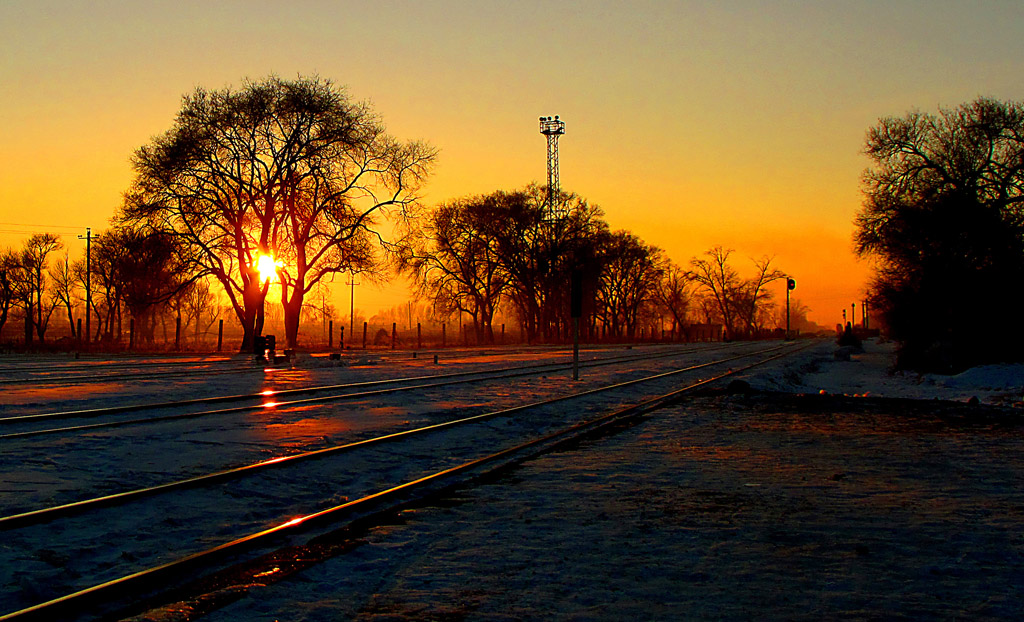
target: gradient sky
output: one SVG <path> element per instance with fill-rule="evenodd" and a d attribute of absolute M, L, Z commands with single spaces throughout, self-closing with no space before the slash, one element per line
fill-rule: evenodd
<path fill-rule="evenodd" d="M 829 326 L 840 320 L 841 310 L 861 300 L 871 267 L 852 255 L 852 222 L 861 202 L 860 175 L 869 162 L 861 153 L 865 133 L 880 117 L 960 105 L 979 96 L 1020 101 L 1024 87 L 1024 4 L 1019 2 L 868 1 L 804 2 L 445 2 L 247 1 L 189 2 L 0 0 L 0 247 L 17 245 L 33 231 L 63 233 L 74 256 L 82 251 L 77 234 L 105 228 L 130 180 L 129 155 L 171 125 L 184 95 L 197 87 L 237 86 L 246 77 L 318 75 L 346 86 L 354 100 L 370 100 L 396 138 L 427 140 L 441 151 L 425 193 L 427 203 L 545 181 L 545 140 L 536 127 L 538 116 L 559 114 L 568 127 L 560 142 L 561 186 L 603 207 L 611 227 L 629 229 L 682 264 L 716 244 L 734 249 L 736 266 L 746 273 L 750 258 L 774 254 L 776 265 L 798 279 L 797 297 L 812 308 L 811 318 Z M 356 291 L 356 305 L 368 314 L 408 299 L 402 287 Z M 339 306 L 348 313 L 347 288 L 339 287 Z"/>

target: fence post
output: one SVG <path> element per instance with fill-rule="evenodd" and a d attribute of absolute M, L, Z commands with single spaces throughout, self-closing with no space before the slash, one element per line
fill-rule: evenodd
<path fill-rule="evenodd" d="M 368 322 L 364 321 L 363 332 L 362 347 L 364 351 L 366 349 Z"/>
<path fill-rule="evenodd" d="M 180 316 L 176 318 L 175 341 L 175 351 L 180 351 L 181 322 Z M 134 327 L 134 318 L 132 318 L 131 326 Z"/>
<path fill-rule="evenodd" d="M 328 327 L 328 348 L 333 350 L 333 320 L 329 320 Z"/>
<path fill-rule="evenodd" d="M 396 345 L 397 331 L 397 323 L 393 322 L 392 326 L 391 345 L 391 350 L 395 349 Z"/>
<path fill-rule="evenodd" d="M 344 327 L 343 325 L 339 327 L 339 350 L 345 351 L 344 350 Z"/>
<path fill-rule="evenodd" d="M 222 350 L 223 342 L 223 334 L 224 322 L 221 318 L 219 321 L 218 332 L 217 351 L 219 354 Z"/>

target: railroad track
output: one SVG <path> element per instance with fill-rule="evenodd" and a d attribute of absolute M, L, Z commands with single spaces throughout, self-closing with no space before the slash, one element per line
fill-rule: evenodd
<path fill-rule="evenodd" d="M 265 409 L 271 401 L 275 407 L 282 407 L 422 389 L 472 383 L 556 372 L 571 367 L 571 361 L 551 361 L 499 367 L 495 369 L 483 369 L 446 373 L 396 377 L 387 379 L 301 387 L 292 389 L 266 390 L 251 393 L 154 402 L 144 402 L 94 408 L 5 416 L 0 417 L 0 427 L 57 420 L 103 418 L 132 412 L 181 409 L 185 407 L 240 402 L 251 404 L 234 408 L 190 412 L 55 428 L 44 428 L 0 434 L 0 440 L 47 434 L 75 432 L 177 419 L 219 415 Z M 670 357 L 695 352 L 694 348 L 673 348 L 662 352 L 621 355 L 583 360 L 580 364 L 583 369 Z M 302 400 L 280 401 L 286 398 L 310 394 L 322 394 L 317 397 Z M 704 353 L 721 348 L 703 348 Z"/>
<path fill-rule="evenodd" d="M 567 372 L 569 362 L 526 365 L 413 378 L 393 378 L 381 382 L 316 387 L 327 393 L 289 400 L 262 392 L 225 399 L 256 399 L 244 405 L 208 410 L 194 410 L 194 400 L 156 404 L 165 410 L 92 423 L 90 419 L 61 422 L 58 427 L 24 429 L 24 425 L 48 425 L 45 417 L 78 413 L 43 413 L 41 422 L 33 415 L 12 417 L 0 429 L 23 428 L 0 436 L 0 482 L 8 480 L 7 495 L 0 495 L 0 514 L 10 514 L 45 505 L 70 503 L 87 496 L 122 491 L 129 485 L 144 487 L 166 482 L 168 473 L 201 474 L 367 437 L 381 429 L 401 429 L 457 416 L 456 410 L 482 412 L 485 405 L 511 405 L 518 399 L 501 384 L 539 375 L 531 391 L 541 396 L 540 382 L 551 395 L 564 391 L 567 383 L 550 379 Z M 698 348 L 664 348 L 660 351 L 605 357 L 588 361 L 588 368 L 632 368 L 673 356 L 706 356 L 717 351 L 749 347 L 741 345 Z M 427 410 L 406 406 L 410 400 L 423 400 L 418 394 L 444 392 L 446 406 Z M 285 442 L 281 434 L 265 432 L 303 428 L 310 429 Z M 241 442 L 225 442 L 217 431 L 229 425 Z M 92 409 L 84 413 L 101 418 L 103 413 L 121 409 Z M 36 481 L 20 481 L 25 471 L 37 472 Z M 346 421 L 342 429 L 331 429 L 333 421 Z M 49 457 L 55 443 L 60 449 Z"/>
<path fill-rule="evenodd" d="M 250 357 L 218 356 L 209 357 L 188 357 L 193 360 L 148 359 L 107 361 L 103 360 L 83 360 L 70 363 L 62 361 L 41 363 L 20 361 L 17 365 L 0 365 L 0 386 L 14 386 L 34 384 L 67 386 L 102 381 L 127 381 L 178 377 L 191 372 L 226 374 L 250 373 L 257 367 Z M 467 360 L 497 355 L 528 355 L 549 354 L 566 350 L 561 346 L 522 346 L 518 347 L 465 350 L 458 348 L 407 350 L 364 350 L 346 351 L 345 358 L 356 362 L 374 364 L 413 360 L 417 357 L 444 356 Z M 597 352 L 613 349 L 619 346 L 588 346 L 580 352 Z"/>
<path fill-rule="evenodd" d="M 69 385 L 116 379 L 121 380 L 155 378 L 178 375 L 190 371 L 198 371 L 222 373 L 237 373 L 251 370 L 252 366 L 249 361 L 236 358 L 216 357 L 184 361 L 150 360 L 106 362 L 94 361 L 86 361 L 70 364 L 65 363 L 47 364 L 27 363 L 0 368 L 0 386 L 13 386 L 31 384 L 46 384 Z"/>
<path fill-rule="evenodd" d="M 0 567 L 13 568 L 32 554 L 32 546 L 58 535 L 71 551 L 54 554 L 67 572 L 92 579 L 69 579 L 59 573 L 41 573 L 47 589 L 16 598 L 12 606 L 21 608 L 0 619 L 52 619 L 96 607 L 93 611 L 109 612 L 156 586 L 177 583 L 194 572 L 206 572 L 247 555 L 275 548 L 291 538 L 375 512 L 524 459 L 576 437 L 649 412 L 704 384 L 793 352 L 792 344 L 748 351 L 639 378 L 507 408 L 456 417 L 428 425 L 133 490 L 0 518 L 0 528 L 14 545 L 4 549 Z M 27 574 L 3 578 L 23 585 Z M 204 508 L 204 513 L 189 516 L 187 509 Z M 97 552 L 95 538 L 109 545 Z M 642 389 L 646 396 L 637 403 L 634 395 Z M 42 596 L 38 605 L 27 602 L 33 596 Z M 324 487 L 347 493 L 324 494 Z M 25 549 L 12 551 L 20 542 Z M 589 413 L 611 411 L 598 416 Z"/>

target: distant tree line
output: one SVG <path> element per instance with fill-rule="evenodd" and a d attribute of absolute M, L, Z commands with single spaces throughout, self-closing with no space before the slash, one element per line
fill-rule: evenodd
<path fill-rule="evenodd" d="M 531 184 L 522 190 L 455 199 L 438 205 L 404 244 L 398 268 L 411 276 L 421 297 L 430 301 L 438 314 L 461 313 L 469 318 L 479 343 L 494 343 L 493 317 L 499 309 L 508 308 L 518 317 L 530 341 L 568 339 L 571 324 L 570 283 L 577 278 L 582 291 L 582 331 L 585 338 L 635 339 L 646 328 L 659 332 L 663 325 L 676 338 L 685 338 L 689 324 L 719 324 L 729 338 L 753 337 L 777 326 L 769 284 L 785 276 L 767 257 L 754 261 L 754 277 L 744 278 L 729 261 L 733 251 L 716 245 L 684 269 L 667 258 L 662 250 L 647 243 L 628 231 L 613 231 L 603 219 L 603 211 L 577 195 L 562 192 L 555 198 L 566 217 L 558 221 L 545 220 L 547 188 Z"/>
<path fill-rule="evenodd" d="M 868 132 L 865 151 L 873 163 L 864 176 L 865 203 L 856 220 L 855 242 L 859 254 L 874 259 L 876 268 L 869 299 L 899 344 L 898 365 L 928 371 L 953 372 L 975 364 L 1024 359 L 1024 333 L 1016 326 L 1021 307 L 1016 295 L 1024 276 L 1024 105 L 982 98 L 954 109 L 941 109 L 937 115 L 913 112 L 901 117 L 884 118 Z"/>
<path fill-rule="evenodd" d="M 26 342 L 42 341 L 58 308 L 73 339 L 82 339 L 78 326 L 88 297 L 91 341 L 117 341 L 130 320 L 139 345 L 152 344 L 169 318 L 199 336 L 216 321 L 222 307 L 230 309 L 242 330 L 241 350 L 248 351 L 267 320 L 267 297 L 276 285 L 287 346 L 296 347 L 302 319 L 326 322 L 332 313 L 324 287 L 337 274 L 346 272 L 371 282 L 387 279 L 389 263 L 412 278 L 434 318 L 468 318 L 478 344 L 495 342 L 494 317 L 515 317 L 529 341 L 567 340 L 571 325 L 570 283 L 576 280 L 582 292 L 583 331 L 586 338 L 633 339 L 648 329 L 684 339 L 691 324 L 717 325 L 730 338 L 752 337 L 776 326 L 776 311 L 767 285 L 783 276 L 767 257 L 753 261 L 753 277 L 744 277 L 729 263 L 732 251 L 716 246 L 683 268 L 630 232 L 611 230 L 600 208 L 569 192 L 554 197 L 567 216 L 556 221 L 546 219 L 547 188 L 539 186 L 447 201 L 425 212 L 417 193 L 433 166 L 436 151 L 425 143 L 393 139 L 367 104 L 350 101 L 344 90 L 321 78 L 270 78 L 235 89 L 197 90 L 185 96 L 172 128 L 135 152 L 132 158 L 134 177 L 110 229 L 95 237 L 89 262 L 51 257 L 64 248 L 57 235 L 33 235 L 21 249 L 0 253 L 0 332 L 14 315 L 23 321 Z"/>

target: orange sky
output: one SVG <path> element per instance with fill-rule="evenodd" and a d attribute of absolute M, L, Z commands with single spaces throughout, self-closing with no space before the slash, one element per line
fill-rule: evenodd
<path fill-rule="evenodd" d="M 561 185 L 602 206 L 612 228 L 628 228 L 681 264 L 717 243 L 735 249 L 736 266 L 745 272 L 749 258 L 770 255 L 799 282 L 795 295 L 812 309 L 811 319 L 830 326 L 853 301 L 860 302 L 869 270 L 851 254 L 852 220 L 860 204 L 859 177 L 867 162 L 860 152 L 865 132 L 879 117 L 960 104 L 981 95 L 1021 100 L 1024 51 L 1024 8 L 1017 2 L 900 2 L 374 2 L 76 2 L 4 0 L 0 8 L 0 246 L 13 246 L 37 230 L 63 233 L 74 256 L 82 251 L 76 234 L 105 227 L 130 179 L 130 152 L 170 127 L 183 95 L 197 86 L 218 88 L 274 73 L 285 77 L 316 74 L 347 86 L 354 99 L 369 99 L 397 138 L 427 140 L 441 150 L 436 170 L 424 193 L 428 204 L 459 196 L 517 188 L 545 178 L 545 139 L 537 130 L 537 116 L 559 114 L 568 126 L 560 144 Z M 368 315 L 408 299 L 402 287 L 356 290 L 356 306 Z M 347 317 L 348 295 L 339 278 L 338 305 Z"/>

